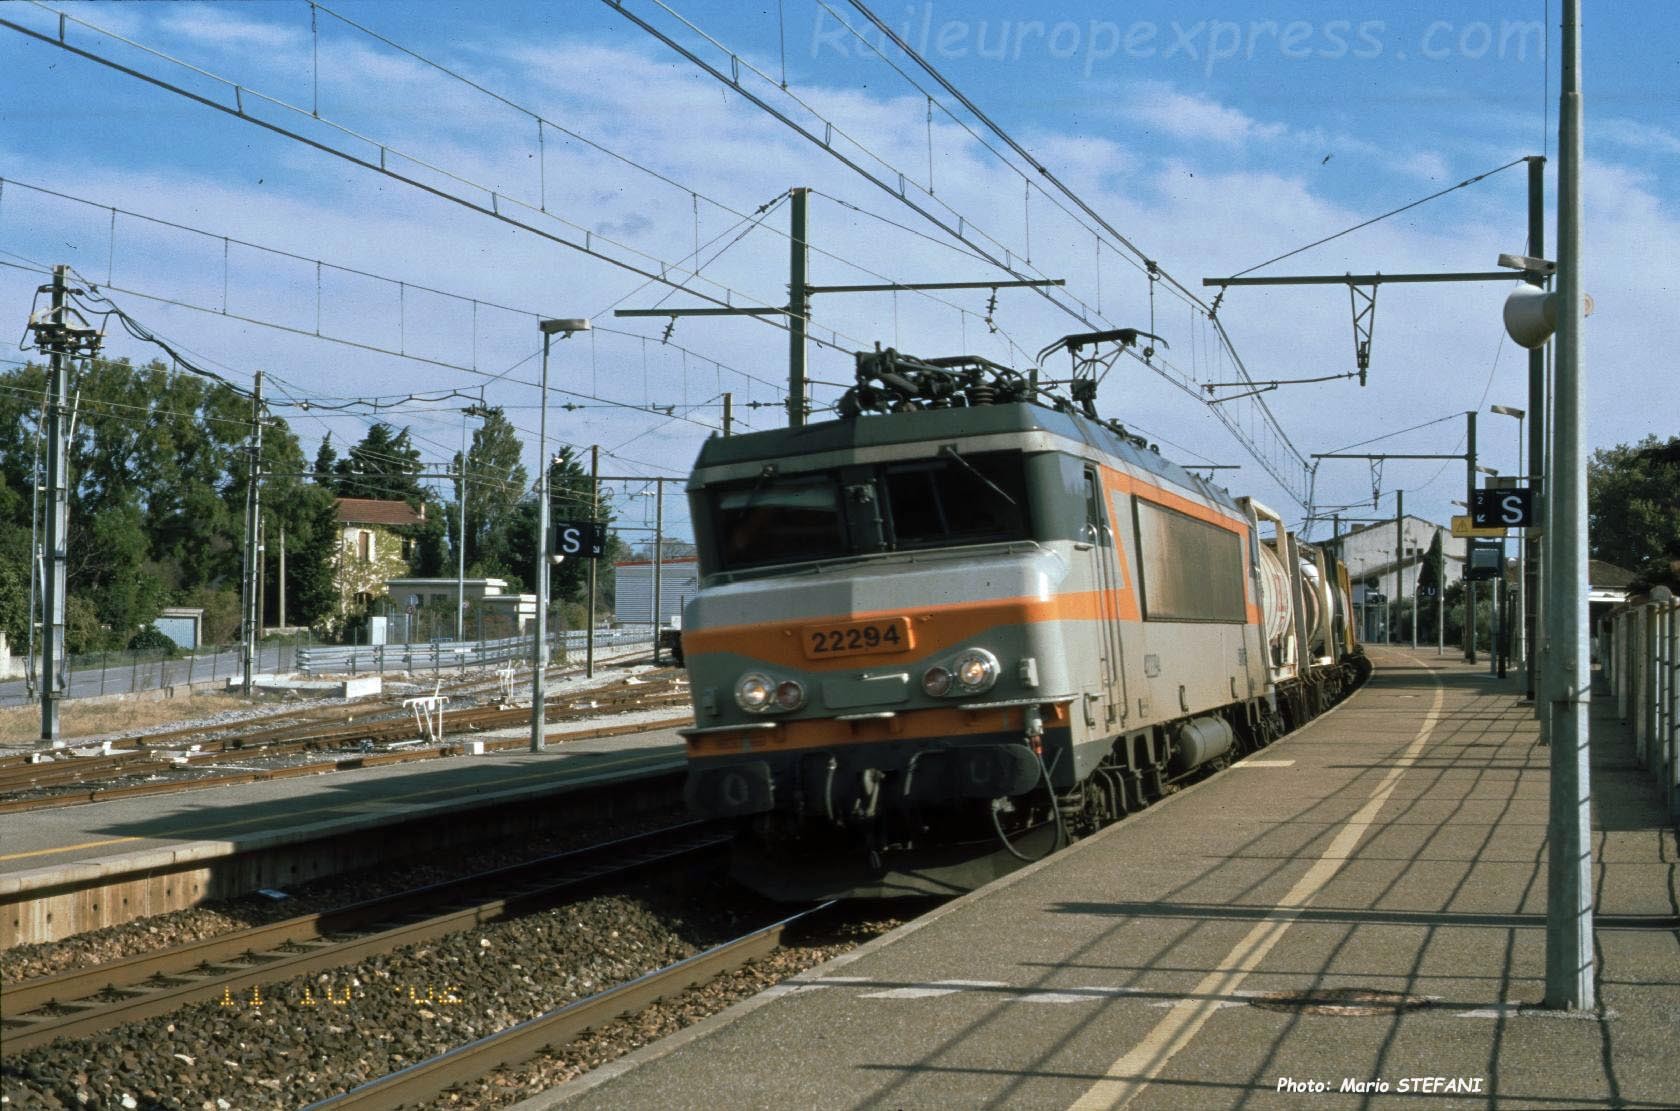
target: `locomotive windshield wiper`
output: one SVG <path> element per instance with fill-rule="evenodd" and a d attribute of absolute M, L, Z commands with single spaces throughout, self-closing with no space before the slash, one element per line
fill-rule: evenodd
<path fill-rule="evenodd" d="M 1012 506 L 1018 506 L 1017 502 L 1009 494 L 962 456 L 954 444 L 948 444 L 941 447 L 940 454 L 949 457 L 957 462 Z"/>

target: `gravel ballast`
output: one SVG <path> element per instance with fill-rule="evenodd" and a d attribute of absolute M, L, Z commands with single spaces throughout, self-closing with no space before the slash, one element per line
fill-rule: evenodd
<path fill-rule="evenodd" d="M 665 827 L 686 820 L 679 807 L 636 818 L 581 825 L 492 846 L 480 846 L 450 854 L 315 880 L 284 892 L 287 898 L 277 900 L 257 894 L 212 903 L 79 934 L 56 942 L 20 945 L 0 951 L 0 980 L 7 984 L 107 963 L 235 931 L 331 909 L 603 842 Z"/>
<path fill-rule="evenodd" d="M 709 875 L 679 891 L 669 882 L 587 900 L 380 956 L 350 968 L 273 983 L 89 1038 L 62 1041 L 4 1061 L 4 1093 L 8 1107 L 291 1108 L 330 1095 L 694 954 L 786 913 L 726 888 Z M 635 1048 L 842 951 L 895 923 L 885 922 L 838 928 L 600 1030 L 513 1073 L 488 1078 L 452 1106 L 499 1106 L 525 1097 Z"/>

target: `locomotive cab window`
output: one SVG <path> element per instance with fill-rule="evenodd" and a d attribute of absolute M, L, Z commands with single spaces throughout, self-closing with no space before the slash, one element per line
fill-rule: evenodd
<path fill-rule="evenodd" d="M 797 477 L 749 487 L 721 490 L 716 493 L 718 545 L 722 567 L 730 569 L 837 557 L 847 553 L 846 532 L 836 484 L 830 477 Z"/>
<path fill-rule="evenodd" d="M 881 482 L 890 518 L 894 546 L 901 549 L 1021 539 L 1029 536 L 1023 457 L 1019 452 L 998 452 L 969 455 L 952 451 L 938 458 L 885 466 Z"/>

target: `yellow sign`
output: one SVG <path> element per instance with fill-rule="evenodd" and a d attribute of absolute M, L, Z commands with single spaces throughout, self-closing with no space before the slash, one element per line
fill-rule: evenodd
<path fill-rule="evenodd" d="M 1472 523 L 1472 518 L 1468 515 L 1454 515 L 1452 519 L 1452 535 L 1456 538 L 1506 538 L 1507 530 L 1502 527 L 1475 527 Z"/>

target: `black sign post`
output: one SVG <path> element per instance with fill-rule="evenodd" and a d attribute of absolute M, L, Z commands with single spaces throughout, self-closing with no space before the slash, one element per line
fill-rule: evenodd
<path fill-rule="evenodd" d="M 1504 565 L 1504 542 L 1500 540 L 1472 540 L 1468 542 L 1467 565 L 1464 577 L 1471 581 L 1497 579 L 1501 576 Z"/>
<path fill-rule="evenodd" d="M 1533 489 L 1493 489 L 1477 489 L 1471 493 L 1470 514 L 1473 525 L 1479 528 L 1526 528 L 1535 525 L 1535 498 Z"/>
<path fill-rule="evenodd" d="M 597 559 L 605 555 L 607 543 L 607 527 L 605 523 L 582 521 L 558 521 L 554 524 L 551 551 L 560 556 Z"/>

